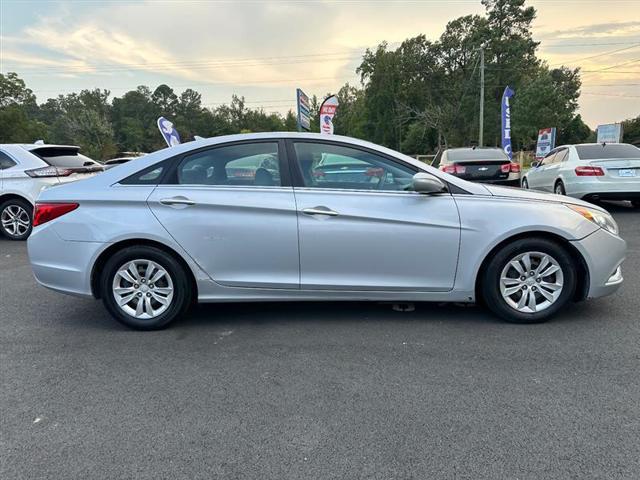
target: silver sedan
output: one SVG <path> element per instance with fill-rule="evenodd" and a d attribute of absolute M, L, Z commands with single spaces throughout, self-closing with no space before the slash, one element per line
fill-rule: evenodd
<path fill-rule="evenodd" d="M 480 302 L 508 321 L 527 323 L 544 321 L 569 302 L 614 293 L 622 282 L 621 268 L 626 247 L 611 216 L 602 209 L 571 198 L 467 182 L 384 147 L 346 137 L 290 133 L 265 133 L 203 139 L 161 150 L 87 180 L 45 190 L 36 203 L 34 229 L 28 243 L 30 261 L 37 280 L 46 287 L 69 294 L 99 298 L 117 320 L 136 329 L 160 329 L 182 315 L 195 302 L 358 300 L 405 302 L 422 301 Z"/>

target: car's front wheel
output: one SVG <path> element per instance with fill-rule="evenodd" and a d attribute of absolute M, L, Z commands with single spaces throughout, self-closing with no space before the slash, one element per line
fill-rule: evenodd
<path fill-rule="evenodd" d="M 0 205 L 0 232 L 9 239 L 18 241 L 27 239 L 31 232 L 32 228 L 32 222 L 33 208 L 27 201 L 16 198 L 4 201 Z"/>
<path fill-rule="evenodd" d="M 527 178 L 523 178 L 521 183 L 521 188 L 525 189 L 529 189 L 528 181 Z"/>
<path fill-rule="evenodd" d="M 482 280 L 482 292 L 483 298 L 488 307 L 505 320 L 515 323 L 536 323 L 545 321 L 568 303 L 573 297 L 576 286 L 576 270 L 573 258 L 562 245 L 544 238 L 533 238 L 516 240 L 500 249 L 490 260 L 484 272 Z"/>
<path fill-rule="evenodd" d="M 104 266 L 101 281 L 101 292 L 104 304 L 111 314 L 120 322 L 132 328 L 142 330 L 155 330 L 163 328 L 186 312 L 191 302 L 191 290 L 188 276 L 181 264 L 171 255 L 160 249 L 149 246 L 133 246 L 119 251 L 110 258 Z"/>

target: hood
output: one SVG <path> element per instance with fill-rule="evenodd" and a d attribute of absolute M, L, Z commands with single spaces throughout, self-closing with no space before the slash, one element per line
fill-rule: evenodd
<path fill-rule="evenodd" d="M 576 205 L 604 211 L 603 208 L 588 202 L 578 199 L 566 196 L 512 187 L 497 186 L 488 184 L 483 184 L 492 196 L 535 201 L 560 203 Z"/>

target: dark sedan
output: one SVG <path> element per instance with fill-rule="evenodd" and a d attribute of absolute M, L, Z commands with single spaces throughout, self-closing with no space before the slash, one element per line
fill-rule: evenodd
<path fill-rule="evenodd" d="M 452 174 L 469 181 L 498 184 L 512 186 L 520 186 L 521 169 L 519 163 L 512 162 L 501 148 L 487 148 L 470 147 L 466 148 L 453 148 L 438 152 L 431 165 L 447 173 Z"/>

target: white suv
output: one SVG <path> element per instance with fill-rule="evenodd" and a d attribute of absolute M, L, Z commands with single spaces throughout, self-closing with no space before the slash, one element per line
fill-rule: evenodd
<path fill-rule="evenodd" d="M 12 240 L 24 240 L 31 234 L 33 207 L 41 190 L 50 186 L 82 179 L 96 174 L 105 170 L 100 164 L 79 153 L 79 147 L 73 146 L 37 144 L 0 144 L 0 233 Z"/>

